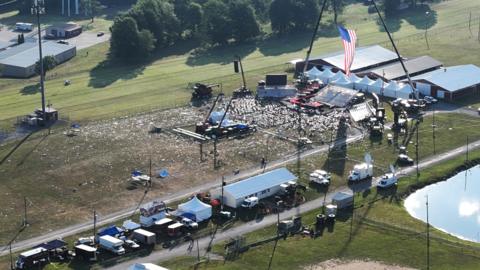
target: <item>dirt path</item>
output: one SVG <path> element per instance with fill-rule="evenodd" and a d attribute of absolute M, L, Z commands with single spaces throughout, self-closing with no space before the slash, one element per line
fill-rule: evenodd
<path fill-rule="evenodd" d="M 392 265 L 388 265 L 381 262 L 371 261 L 362 261 L 358 260 L 350 261 L 345 261 L 337 259 L 332 259 L 319 264 L 305 267 L 304 270 L 415 270 L 412 268 L 410 268 Z"/>

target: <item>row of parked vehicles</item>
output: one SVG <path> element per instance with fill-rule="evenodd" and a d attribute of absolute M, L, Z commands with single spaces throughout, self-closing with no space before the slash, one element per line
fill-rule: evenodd
<path fill-rule="evenodd" d="M 349 172 L 348 179 L 349 182 L 354 183 L 373 178 L 373 161 L 371 156 L 367 153 L 364 158 L 364 162 L 354 165 L 353 169 Z M 397 184 L 398 180 L 394 166 L 390 164 L 390 172 L 383 174 L 379 179 L 376 184 L 377 188 L 387 188 Z M 310 182 L 316 184 L 324 186 L 329 186 L 331 179 L 331 174 L 324 170 L 314 170 L 309 176 Z M 402 165 L 413 165 L 414 161 L 407 155 L 405 149 L 400 149 L 400 153 L 397 159 L 397 164 Z"/>

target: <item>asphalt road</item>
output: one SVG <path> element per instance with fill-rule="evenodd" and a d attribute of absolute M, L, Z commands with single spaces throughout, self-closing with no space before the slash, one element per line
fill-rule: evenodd
<path fill-rule="evenodd" d="M 330 202 L 334 194 L 341 191 L 351 192 L 352 188 L 357 192 L 361 192 L 375 186 L 379 179 L 375 180 L 356 184 L 351 187 L 342 187 L 332 191 L 327 194 L 326 199 L 320 198 L 307 202 L 295 208 L 285 211 L 280 214 L 280 219 L 287 219 L 293 216 L 311 211 L 320 208 L 324 202 Z M 187 256 L 189 255 L 196 256 L 196 245 L 192 251 L 188 251 L 188 242 L 170 249 L 166 249 L 154 252 L 148 256 L 136 259 L 116 265 L 107 269 L 118 270 L 126 269 L 131 265 L 135 263 L 157 263 L 181 256 Z M 255 220 L 230 229 L 225 231 L 217 232 L 213 243 L 225 240 L 230 239 L 234 236 L 242 235 L 277 223 L 277 215 L 268 215 L 259 220 Z M 422 160 L 419 164 L 419 169 L 423 169 L 460 155 L 465 154 L 467 150 L 466 145 L 441 154 Z M 205 237 L 198 240 L 198 247 L 202 250 L 201 255 L 205 254 L 205 250 L 211 241 L 211 237 Z M 411 174 L 416 172 L 416 166 L 411 166 L 398 171 L 397 175 L 404 175 Z M 480 147 L 480 140 L 468 145 L 469 150 Z"/>

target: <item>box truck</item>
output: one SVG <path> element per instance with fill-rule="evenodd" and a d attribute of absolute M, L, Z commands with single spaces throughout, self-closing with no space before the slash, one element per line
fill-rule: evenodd
<path fill-rule="evenodd" d="M 108 235 L 104 235 L 104 236 L 99 237 L 99 246 L 104 249 L 109 251 L 117 255 L 121 255 L 125 254 L 125 250 L 123 247 L 124 242 L 121 240 L 117 238 Z"/>

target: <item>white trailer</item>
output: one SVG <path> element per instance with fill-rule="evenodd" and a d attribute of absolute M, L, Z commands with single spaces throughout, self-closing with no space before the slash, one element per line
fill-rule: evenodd
<path fill-rule="evenodd" d="M 152 232 L 141 229 L 137 229 L 136 231 L 135 229 L 132 235 L 132 238 L 143 244 L 150 245 L 154 245 L 156 242 L 156 234 Z"/>
<path fill-rule="evenodd" d="M 279 168 L 250 178 L 227 185 L 223 187 L 223 199 L 222 196 L 222 189 L 220 188 L 211 191 L 211 195 L 213 199 L 217 199 L 224 202 L 222 203 L 225 205 L 232 208 L 238 208 L 246 199 L 254 197 L 258 198 L 260 200 L 277 194 L 283 192 L 282 185 L 287 184 L 288 185 L 297 181 L 297 177 L 291 173 L 287 168 Z"/>
<path fill-rule="evenodd" d="M 19 22 L 15 24 L 15 27 L 16 31 L 32 31 L 33 29 L 33 24 L 31 23 L 27 23 Z"/>
<path fill-rule="evenodd" d="M 349 175 L 348 180 L 353 182 L 355 181 L 359 181 L 370 178 L 373 176 L 373 168 L 372 159 L 370 155 L 371 154 L 366 154 L 365 157 L 365 163 L 355 164 L 353 170 L 351 170 Z"/>
<path fill-rule="evenodd" d="M 99 246 L 104 249 L 109 251 L 117 255 L 121 255 L 125 254 L 125 250 L 123 247 L 124 242 L 121 240 L 117 238 L 108 235 L 104 235 L 99 238 Z"/>
<path fill-rule="evenodd" d="M 75 255 L 76 257 L 80 257 L 85 260 L 88 261 L 96 261 L 97 259 L 97 249 L 93 247 L 84 244 L 80 244 L 80 245 L 75 246 Z"/>

